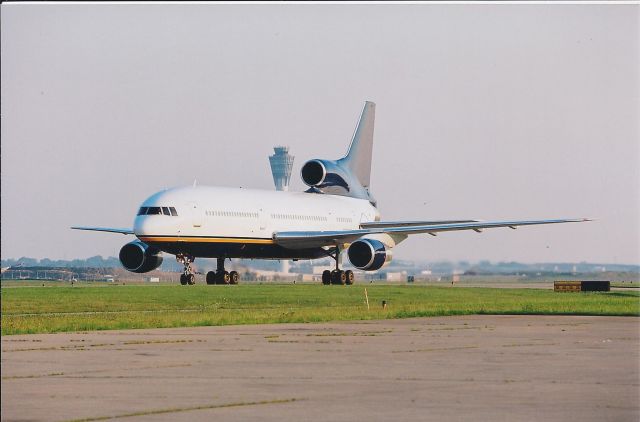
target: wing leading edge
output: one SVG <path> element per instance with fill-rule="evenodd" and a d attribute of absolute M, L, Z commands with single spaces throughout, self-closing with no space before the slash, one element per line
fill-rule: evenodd
<path fill-rule="evenodd" d="M 436 221 L 378 221 L 361 223 L 359 227 L 363 229 L 376 228 L 392 227 L 413 226 L 439 225 L 441 224 L 466 223 L 477 222 L 477 220 L 438 220 Z"/>
<path fill-rule="evenodd" d="M 459 222 L 436 224 L 410 225 L 400 222 L 396 225 L 386 223 L 377 227 L 372 223 L 365 223 L 362 229 L 339 231 L 313 231 L 303 232 L 299 231 L 285 232 L 275 232 L 272 237 L 276 244 L 292 249 L 313 247 L 334 246 L 338 244 L 350 243 L 365 235 L 385 233 L 389 234 L 408 235 L 426 233 L 435 236 L 440 232 L 467 230 L 473 230 L 480 233 L 483 229 L 506 227 L 513 229 L 520 226 L 566 223 L 592 221 L 585 218 L 573 219 L 532 220 L 516 221 L 501 221 L 487 222 L 477 221 Z"/>
<path fill-rule="evenodd" d="M 87 227 L 73 226 L 75 227 L 71 227 L 71 229 L 79 230 L 94 231 L 106 232 L 123 234 L 124 235 L 133 235 L 134 231 L 130 229 L 118 228 L 91 227 Z"/>

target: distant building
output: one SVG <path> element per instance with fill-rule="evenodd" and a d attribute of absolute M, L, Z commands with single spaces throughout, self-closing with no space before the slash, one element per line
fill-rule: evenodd
<path fill-rule="evenodd" d="M 316 275 L 320 275 L 324 272 L 322 271 L 328 270 L 330 271 L 335 269 L 335 266 L 334 266 L 328 265 L 330 266 L 312 266 L 312 274 Z"/>
<path fill-rule="evenodd" d="M 294 160 L 294 156 L 290 155 L 288 146 L 276 146 L 274 149 L 274 155 L 269 156 L 269 160 L 276 190 L 281 191 L 288 191 L 292 168 Z M 289 260 L 281 260 L 281 265 L 280 272 L 285 273 L 289 272 Z"/>
<path fill-rule="evenodd" d="M 292 168 L 295 157 L 288 153 L 290 147 L 286 146 L 276 146 L 274 149 L 274 154 L 269 157 L 270 164 L 276 190 L 281 191 L 288 191 Z"/>
<path fill-rule="evenodd" d="M 464 274 L 464 271 L 462 270 L 457 269 L 452 271 L 452 283 L 455 283 L 460 281 L 460 276 Z"/>
<path fill-rule="evenodd" d="M 384 279 L 387 281 L 405 281 L 407 278 L 407 273 L 406 271 L 402 271 L 400 272 L 388 272 L 384 273 Z"/>

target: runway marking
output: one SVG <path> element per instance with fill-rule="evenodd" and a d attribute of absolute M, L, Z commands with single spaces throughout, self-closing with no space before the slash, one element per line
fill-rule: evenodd
<path fill-rule="evenodd" d="M 116 346 L 143 345 L 141 344 L 167 344 L 194 343 L 192 342 L 202 343 L 207 342 L 207 340 L 199 339 L 195 340 L 187 339 L 180 339 L 178 340 L 152 340 L 142 341 L 134 340 L 117 343 L 92 343 L 63 346 L 39 348 L 35 347 L 28 348 L 6 349 L 2 349 L 3 353 L 14 352 L 41 351 L 54 350 L 69 351 L 86 351 L 93 347 Z M 123 349 L 115 349 L 119 351 Z"/>
<path fill-rule="evenodd" d="M 476 349 L 480 347 L 478 346 L 472 345 L 474 346 L 458 346 L 454 347 L 432 348 L 417 349 L 409 350 L 395 350 L 390 353 L 404 353 L 427 352 L 448 351 L 457 350 L 472 349 Z"/>
<path fill-rule="evenodd" d="M 559 345 L 556 343 L 514 343 L 510 344 L 505 344 L 500 347 L 522 347 L 541 346 L 554 346 Z"/>
<path fill-rule="evenodd" d="M 324 333 L 314 333 L 306 334 L 307 337 L 331 337 L 354 336 L 376 336 L 380 334 L 384 334 L 393 333 L 392 328 L 387 330 L 375 331 L 353 332 L 340 332 L 330 333 L 332 332 Z"/>
<path fill-rule="evenodd" d="M 68 376 L 73 377 L 79 375 L 108 372 L 113 370 L 110 368 L 105 369 L 70 372 L 61 372 L 41 374 L 24 375 L 4 376 L 0 379 L 5 380 L 29 379 L 36 378 L 57 377 Z M 144 370 L 166 368 L 170 368 L 189 367 L 193 364 L 169 364 L 165 365 L 159 365 L 136 367 L 130 367 L 124 368 L 128 371 L 137 370 Z"/>
<path fill-rule="evenodd" d="M 151 415 L 173 413 L 183 412 L 197 410 L 202 410 L 222 408 L 238 407 L 273 404 L 278 404 L 289 403 L 304 400 L 299 398 L 290 398 L 288 399 L 279 399 L 249 402 L 241 402 L 221 404 L 214 404 L 180 408 L 161 409 L 135 412 L 117 415 L 95 417 L 70 420 L 66 422 L 89 422 L 131 417 Z"/>

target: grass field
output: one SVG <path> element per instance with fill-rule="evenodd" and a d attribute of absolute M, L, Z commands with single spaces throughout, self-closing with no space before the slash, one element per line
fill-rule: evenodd
<path fill-rule="evenodd" d="M 2 335 L 117 329 L 268 323 L 309 322 L 478 314 L 544 314 L 640 316 L 640 291 L 619 291 L 604 293 L 556 293 L 550 290 L 532 289 L 455 288 L 447 287 L 363 285 L 346 286 L 298 285 L 283 285 L 193 286 L 177 286 L 163 285 L 149 286 L 43 287 L 2 288 Z M 365 286 L 368 293 L 370 307 L 368 311 L 365 299 Z M 381 303 L 387 301 L 387 308 L 383 309 Z"/>

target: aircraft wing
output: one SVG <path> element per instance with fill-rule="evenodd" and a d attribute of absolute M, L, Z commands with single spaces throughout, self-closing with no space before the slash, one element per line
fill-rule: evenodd
<path fill-rule="evenodd" d="M 113 233 L 117 233 L 127 235 L 131 235 L 135 233 L 132 229 L 116 228 L 93 227 L 84 227 L 75 226 L 70 228 L 73 229 L 80 230 L 95 231 L 108 232 Z"/>
<path fill-rule="evenodd" d="M 506 227 L 513 229 L 520 226 L 590 221 L 588 218 L 573 219 L 533 220 L 515 221 L 494 221 L 444 222 L 435 224 L 413 225 L 407 225 L 400 222 L 395 225 L 388 224 L 381 227 L 370 226 L 366 228 L 340 231 L 303 231 L 277 232 L 273 233 L 273 239 L 276 244 L 293 249 L 299 249 L 313 247 L 334 246 L 340 244 L 350 243 L 365 235 L 385 233 L 390 234 L 408 235 L 426 233 L 435 236 L 440 232 L 467 230 L 473 230 L 480 233 L 483 229 Z M 363 228 L 373 223 L 363 223 Z"/>
<path fill-rule="evenodd" d="M 436 221 L 378 221 L 361 223 L 360 227 L 364 229 L 373 228 L 395 227 L 410 226 L 416 226 L 437 225 L 444 224 L 477 222 L 477 220 L 438 220 Z"/>

